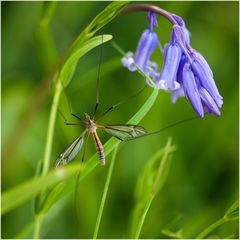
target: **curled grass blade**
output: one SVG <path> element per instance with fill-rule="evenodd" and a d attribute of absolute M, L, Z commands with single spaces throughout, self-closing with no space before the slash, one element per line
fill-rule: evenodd
<path fill-rule="evenodd" d="M 165 147 L 155 153 L 152 157 L 147 163 L 142 173 L 139 177 L 137 182 L 136 191 L 136 204 L 133 213 L 131 228 L 131 237 L 137 239 L 139 238 L 144 223 L 152 202 L 155 196 L 160 190 L 167 178 L 169 172 L 170 166 L 170 154 L 175 151 L 176 147 L 171 145 L 171 139 L 169 138 L 167 143 Z"/>
<path fill-rule="evenodd" d="M 42 8 L 41 16 L 35 32 L 36 50 L 38 61 L 42 68 L 45 74 L 56 62 L 57 60 L 57 53 L 55 45 L 52 34 L 51 33 L 49 25 L 57 5 L 57 2 L 53 1 L 49 2 L 44 2 Z"/>
<path fill-rule="evenodd" d="M 104 34 L 106 35 L 101 35 L 94 37 L 83 43 L 81 47 L 80 47 L 76 50 L 70 56 L 65 62 L 62 67 L 59 74 L 58 81 L 60 81 L 65 88 L 68 85 L 75 70 L 78 60 L 88 52 L 94 48 L 112 39 L 112 35 L 110 35 Z"/>
<path fill-rule="evenodd" d="M 75 52 L 79 45 L 80 45 L 87 40 L 93 36 L 98 31 L 103 27 L 110 22 L 121 12 L 123 8 L 127 6 L 130 3 L 127 1 L 117 1 L 110 3 L 105 9 L 98 14 L 76 39 L 69 50 L 67 56 L 69 56 L 74 52 Z"/>
<path fill-rule="evenodd" d="M 198 234 L 196 238 L 201 239 L 202 239 L 208 236 L 210 233 L 223 224 L 231 221 L 238 220 L 239 218 L 239 202 L 237 201 L 232 205 L 230 206 L 223 217 L 212 224 L 204 229 L 203 231 Z"/>

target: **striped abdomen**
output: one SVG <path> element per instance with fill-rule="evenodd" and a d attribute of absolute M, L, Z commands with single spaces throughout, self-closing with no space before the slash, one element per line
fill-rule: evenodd
<path fill-rule="evenodd" d="M 105 157 L 103 147 L 101 142 L 96 132 L 96 131 L 92 133 L 93 135 L 94 143 L 96 148 L 96 152 L 97 151 L 100 163 L 100 165 L 105 165 Z"/>

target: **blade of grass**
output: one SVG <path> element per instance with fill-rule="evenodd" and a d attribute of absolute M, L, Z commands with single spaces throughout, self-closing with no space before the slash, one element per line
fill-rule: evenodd
<path fill-rule="evenodd" d="M 38 24 L 36 28 L 35 36 L 36 46 L 36 50 L 38 61 L 43 70 L 44 74 L 52 67 L 53 67 L 57 60 L 57 53 L 55 45 L 52 34 L 51 34 L 49 26 L 51 20 L 57 5 L 57 1 L 51 1 L 49 2 L 44 2 L 42 8 L 41 16 Z"/>
<path fill-rule="evenodd" d="M 203 239 L 210 233 L 215 229 L 221 225 L 226 222 L 225 219 L 222 218 L 220 219 L 214 223 L 209 226 L 205 229 L 198 235 L 197 235 L 196 239 Z"/>
<path fill-rule="evenodd" d="M 166 180 L 169 170 L 170 165 L 170 161 L 169 154 L 175 151 L 175 147 L 171 145 L 171 139 L 169 138 L 166 145 L 163 150 L 158 151 L 148 162 L 143 172 L 139 177 L 136 189 L 136 194 L 137 202 L 133 217 L 132 226 L 132 230 L 133 238 L 138 239 L 142 230 L 147 214 L 150 208 L 151 204 L 157 193 L 161 188 Z M 135 223 L 138 221 L 137 226 Z"/>
<path fill-rule="evenodd" d="M 37 215 L 34 220 L 34 227 L 33 238 L 36 239 L 40 239 L 40 234 L 41 224 L 44 216 L 42 215 Z"/>
<path fill-rule="evenodd" d="M 154 198 L 153 194 L 151 197 L 149 197 L 147 201 L 143 210 L 143 212 L 138 225 L 137 228 L 134 238 L 135 239 L 139 239 L 140 234 L 144 223 L 146 218 L 146 216 L 148 212 L 152 202 Z"/>
<path fill-rule="evenodd" d="M 80 45 L 87 40 L 93 36 L 98 31 L 103 27 L 113 20 L 129 3 L 129 1 L 115 1 L 111 3 L 93 19 L 89 25 L 83 30 L 81 34 L 79 34 L 79 35 L 70 48 L 67 54 L 67 56 L 71 55 L 78 47 Z"/>
<path fill-rule="evenodd" d="M 93 237 L 93 239 L 97 239 L 99 228 L 102 216 L 105 203 L 109 187 L 112 175 L 113 169 L 115 162 L 117 152 L 118 148 L 117 146 L 114 150 L 113 154 L 109 168 L 107 177 L 106 182 L 104 188 L 103 195 L 101 201 L 99 210 L 95 227 Z"/>
<path fill-rule="evenodd" d="M 223 217 L 212 224 L 204 229 L 201 233 L 198 234 L 196 238 L 198 239 L 202 239 L 206 237 L 214 230 L 223 224 L 227 222 L 228 222 L 240 219 L 239 218 L 239 202 L 237 201 L 232 205 L 230 206 Z"/>
<path fill-rule="evenodd" d="M 30 223 L 29 223 L 18 232 L 13 238 L 14 239 L 28 239 L 26 238 L 30 239 L 31 237 L 34 226 L 34 223 L 32 222 Z"/>

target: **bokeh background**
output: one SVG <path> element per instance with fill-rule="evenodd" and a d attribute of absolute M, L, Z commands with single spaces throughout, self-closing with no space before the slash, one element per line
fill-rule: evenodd
<path fill-rule="evenodd" d="M 183 228 L 186 237 L 194 237 L 205 227 L 222 217 L 225 211 L 238 197 L 238 131 L 238 65 L 238 27 L 238 2 L 155 2 L 152 3 L 183 17 L 191 34 L 191 45 L 207 59 L 213 71 L 218 88 L 224 99 L 224 104 L 221 110 L 222 117 L 210 116 L 180 125 L 157 135 L 121 144 L 100 228 L 99 238 L 127 238 L 131 213 L 134 206 L 134 192 L 137 179 L 147 161 L 156 151 L 164 146 L 169 135 L 178 149 L 174 154 L 168 179 L 160 193 L 154 200 L 146 219 L 141 238 L 165 238 L 161 232 L 176 216 L 180 216 L 179 220 L 173 228 L 177 230 Z M 2 192 L 34 177 L 38 161 L 43 158 L 52 93 L 51 74 L 54 70 L 54 53 L 59 58 L 78 34 L 108 4 L 108 2 L 58 2 L 50 25 L 56 49 L 49 49 L 50 55 L 42 56 L 36 40 L 36 31 L 43 4 L 42 2 L 1 2 L 2 30 L 2 157 Z M 80 223 L 77 222 L 73 194 L 68 195 L 58 203 L 62 206 L 45 225 L 43 230 L 45 238 L 91 238 L 94 227 L 108 168 L 108 158 L 106 167 L 98 167 L 82 182 L 79 201 L 80 213 Z M 110 44 L 104 44 L 100 78 L 100 103 L 99 112 L 137 92 L 146 83 L 139 74 L 130 72 L 119 64 L 121 56 Z M 74 112 L 81 116 L 84 111 L 91 113 L 95 104 L 97 71 L 99 63 L 99 47 L 80 60 L 74 77 L 61 99 L 60 109 L 69 121 L 75 120 L 70 117 L 69 101 Z M 184 99 L 179 99 L 175 105 L 170 104 L 170 94 L 160 92 L 155 105 L 140 124 L 152 131 L 195 115 L 189 103 Z M 137 42 L 142 32 L 147 26 L 146 13 L 140 12 L 118 17 L 100 31 L 113 35 L 115 41 L 125 50 L 135 50 Z M 15 238 L 33 219 L 33 203 L 29 202 L 2 217 L 2 238 Z M 63 119 L 58 114 L 51 158 L 53 163 L 59 153 L 83 130 L 78 128 L 64 125 Z M 143 94 L 121 106 L 103 119 L 102 123 L 124 123 L 139 109 L 151 92 L 149 87 Z M 164 18 L 158 17 L 158 27 L 156 31 L 162 44 L 168 43 L 171 26 Z M 224 225 L 213 232 L 217 236 L 225 236 L 238 231 L 238 221 Z M 157 49 L 152 58 L 161 65 L 162 61 L 161 53 Z M 88 147 L 86 160 L 95 152 L 91 140 Z M 100 134 L 104 143 L 109 136 Z"/>

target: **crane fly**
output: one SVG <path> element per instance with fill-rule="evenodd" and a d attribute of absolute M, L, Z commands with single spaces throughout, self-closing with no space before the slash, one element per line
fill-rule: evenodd
<path fill-rule="evenodd" d="M 89 134 L 92 135 L 97 154 L 99 159 L 100 165 L 105 165 L 105 156 L 103 146 L 99 138 L 97 133 L 97 129 L 105 131 L 109 135 L 113 136 L 122 141 L 131 140 L 147 134 L 147 130 L 141 126 L 130 124 L 105 125 L 99 125 L 94 122 L 94 117 L 91 119 L 89 115 L 84 112 L 84 115 L 86 120 L 84 121 L 81 120 L 85 126 L 85 131 L 68 146 L 60 155 L 56 161 L 55 166 L 56 168 L 61 167 L 65 165 L 71 161 L 81 150 L 83 146 L 85 139 L 87 139 Z M 75 116 L 77 115 L 72 115 Z"/>
<path fill-rule="evenodd" d="M 146 129 L 140 126 L 131 124 L 102 125 L 97 124 L 98 120 L 104 116 L 109 112 L 118 106 L 128 101 L 128 100 L 137 96 L 146 88 L 146 86 L 134 95 L 123 101 L 114 105 L 109 108 L 104 112 L 99 115 L 97 121 L 96 121 L 94 120 L 96 115 L 99 102 L 99 86 L 100 72 L 100 68 L 102 57 L 102 44 L 100 50 L 100 55 L 98 68 L 97 83 L 96 102 L 92 119 L 85 111 L 84 115 L 86 120 L 83 120 L 76 115 L 72 113 L 72 115 L 80 121 L 80 123 L 67 123 L 65 117 L 63 116 L 67 125 L 82 125 L 85 129 L 82 134 L 73 141 L 59 156 L 55 162 L 55 168 L 61 167 L 69 163 L 81 150 L 83 148 L 84 142 L 87 143 L 88 137 L 90 134 L 92 135 L 96 151 L 99 159 L 100 165 L 105 165 L 105 156 L 103 146 L 98 136 L 97 131 L 98 129 L 104 131 L 108 134 L 117 138 L 122 141 L 131 140 L 135 138 L 143 136 L 147 133 Z M 83 155 L 82 162 L 83 160 L 85 151 L 85 147 L 84 150 Z"/>

